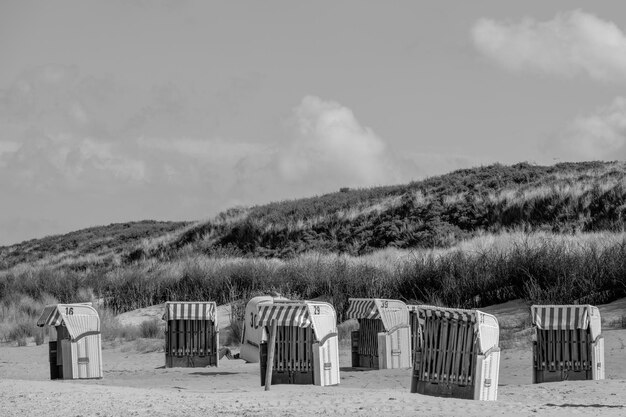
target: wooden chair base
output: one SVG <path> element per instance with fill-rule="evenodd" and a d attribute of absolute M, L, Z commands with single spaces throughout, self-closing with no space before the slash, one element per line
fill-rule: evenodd
<path fill-rule="evenodd" d="M 216 355 L 202 356 L 196 355 L 174 356 L 170 355 L 166 355 L 166 368 L 181 367 L 202 367 L 217 366 L 217 359 Z"/>
<path fill-rule="evenodd" d="M 553 382 L 557 382 L 570 380 L 591 380 L 593 379 L 591 370 L 585 370 L 577 371 L 565 369 L 556 371 L 538 370 L 534 370 L 534 383 Z"/>
<path fill-rule="evenodd" d="M 433 396 L 457 398 L 462 399 L 474 399 L 474 391 L 475 389 L 473 385 L 463 386 L 451 383 L 436 383 L 424 381 L 419 381 L 415 375 L 412 379 L 411 390 L 412 393 L 416 393 Z"/>
<path fill-rule="evenodd" d="M 379 369 L 379 360 L 378 356 L 370 355 L 361 355 L 357 353 L 353 353 L 352 358 L 352 367 L 358 367 L 375 369 Z"/>
<path fill-rule="evenodd" d="M 314 385 L 313 372 L 287 371 L 281 372 L 275 371 L 272 374 L 271 383 L 272 385 L 279 384 L 287 384 L 310 385 Z M 261 386 L 265 385 L 266 368 L 262 366 L 261 371 L 261 375 L 262 381 Z"/>

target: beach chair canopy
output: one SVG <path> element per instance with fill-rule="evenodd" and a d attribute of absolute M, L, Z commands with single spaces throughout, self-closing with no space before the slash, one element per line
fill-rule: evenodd
<path fill-rule="evenodd" d="M 37 322 L 37 326 L 42 327 L 46 325 L 53 326 L 62 326 L 66 327 L 72 340 L 75 341 L 87 335 L 100 333 L 100 321 L 98 313 L 91 305 L 91 303 L 81 303 L 79 304 L 65 304 L 49 305 L 45 307 Z"/>
<path fill-rule="evenodd" d="M 294 301 L 274 300 L 274 304 L 261 304 L 258 306 L 259 312 L 257 319 L 257 325 L 262 327 L 270 325 L 275 319 L 278 326 L 292 326 L 304 328 L 312 327 L 318 341 L 322 341 L 328 335 L 337 333 L 336 324 L 336 315 L 333 306 L 325 302 L 309 301 Z"/>
<path fill-rule="evenodd" d="M 215 302 L 165 302 L 165 311 L 162 319 L 166 321 L 173 320 L 209 320 L 213 321 L 216 331 L 218 327 L 218 322 L 216 318 L 216 313 L 217 307 Z"/>
<path fill-rule="evenodd" d="M 407 308 L 411 311 L 416 312 L 420 321 L 423 321 L 427 317 L 435 317 L 467 322 L 476 323 L 477 321 L 477 310 L 456 309 L 436 306 L 424 305 L 408 305 Z"/>
<path fill-rule="evenodd" d="M 409 305 L 408 310 L 417 313 L 419 323 L 423 328 L 426 318 L 438 318 L 461 322 L 471 323 L 474 327 L 474 332 L 479 335 L 478 340 L 480 353 L 484 353 L 493 347 L 497 347 L 499 343 L 499 326 L 497 320 L 493 315 L 477 310 L 459 309 L 426 305 Z"/>
<path fill-rule="evenodd" d="M 346 313 L 347 318 L 360 319 L 381 319 L 385 330 L 388 331 L 398 326 L 409 326 L 409 313 L 405 303 L 398 300 L 378 299 L 350 298 L 348 309 Z"/>
<path fill-rule="evenodd" d="M 544 330 L 564 330 L 585 329 L 589 328 L 593 339 L 600 335 L 601 331 L 601 319 L 599 310 L 597 307 L 589 305 L 533 305 L 531 308 L 532 322 L 538 328 Z"/>

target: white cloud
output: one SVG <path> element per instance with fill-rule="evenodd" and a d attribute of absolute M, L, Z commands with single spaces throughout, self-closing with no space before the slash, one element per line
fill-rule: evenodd
<path fill-rule="evenodd" d="M 546 145 L 547 150 L 553 153 L 553 157 L 563 160 L 609 160 L 624 159 L 626 155 L 626 98 L 618 97 L 609 105 L 598 109 L 592 114 L 578 117 L 570 123 Z"/>
<path fill-rule="evenodd" d="M 260 150 L 261 146 L 248 143 L 229 141 L 223 139 L 185 138 L 146 138 L 142 137 L 137 140 L 138 147 L 148 150 L 151 149 L 168 153 L 172 153 L 191 158 L 220 163 L 227 162 L 233 163 L 237 161 L 241 158 L 254 153 Z"/>
<path fill-rule="evenodd" d="M 119 184 L 141 184 L 146 176 L 144 162 L 126 154 L 119 144 L 103 141 L 93 138 L 85 138 L 70 134 L 34 134 L 26 135 L 21 143 L 11 143 L 10 152 L 0 152 L 0 164 L 2 177 L 0 183 L 7 187 L 15 187 L 32 189 L 68 190 L 88 189 L 98 185 L 115 183 Z"/>
<path fill-rule="evenodd" d="M 477 49 L 487 57 L 503 67 L 513 71 L 530 71 L 572 77 L 580 74 L 584 74 L 595 80 L 625 82 L 626 78 L 626 37 L 622 30 L 612 22 L 603 20 L 591 14 L 578 10 L 557 14 L 552 20 L 541 22 L 528 17 L 518 23 L 512 22 L 500 22 L 486 18 L 478 20 L 472 28 L 472 38 Z"/>
<path fill-rule="evenodd" d="M 17 151 L 21 145 L 17 142 L 13 141 L 0 141 L 0 157 L 5 153 L 13 153 Z"/>
<path fill-rule="evenodd" d="M 392 163 L 392 158 L 386 143 L 369 128 L 362 126 L 349 108 L 332 101 L 326 101 L 314 96 L 306 96 L 293 112 L 293 135 L 277 155 L 278 171 L 281 178 L 288 183 L 305 183 L 310 187 L 332 191 L 342 186 L 368 186 L 386 184 L 398 178 Z"/>
<path fill-rule="evenodd" d="M 157 86 L 147 93 L 140 89 L 129 92 L 114 80 L 81 76 L 76 67 L 48 66 L 27 71 L 6 89 L 0 91 L 0 187 L 5 205 L 0 214 L 0 244 L 36 237 L 43 233 L 57 233 L 91 225 L 148 218 L 178 220 L 200 219 L 238 204 L 250 205 L 335 191 L 342 187 L 363 187 L 390 184 L 410 180 L 424 174 L 413 158 L 395 156 L 389 145 L 371 129 L 361 124 L 351 109 L 341 104 L 307 95 L 293 110 L 283 139 L 269 142 L 240 141 L 224 139 L 205 129 L 207 111 L 194 110 L 187 93 L 173 85 Z M 250 86 L 228 88 L 231 94 L 226 111 L 237 114 L 237 92 Z M 9 228 L 7 224 L 19 224 L 19 228 Z"/>

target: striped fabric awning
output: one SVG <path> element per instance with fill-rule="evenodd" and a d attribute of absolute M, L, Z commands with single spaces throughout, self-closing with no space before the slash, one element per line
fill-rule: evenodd
<path fill-rule="evenodd" d="M 377 307 L 374 299 L 350 298 L 349 301 L 349 306 L 345 316 L 349 319 L 381 319 L 380 313 Z"/>
<path fill-rule="evenodd" d="M 263 304 L 258 306 L 259 312 L 257 319 L 257 325 L 262 327 L 270 325 L 273 320 L 277 320 L 277 325 L 282 326 L 294 326 L 304 328 L 311 327 L 311 321 L 308 307 L 306 303 L 276 303 L 272 304 Z"/>
<path fill-rule="evenodd" d="M 595 307 L 590 305 L 533 305 L 531 308 L 532 321 L 539 329 L 546 330 L 562 330 L 585 329 L 590 328 L 593 337 L 599 336 L 601 329 L 601 322 L 599 310 Z"/>
<path fill-rule="evenodd" d="M 457 309 L 426 305 L 411 305 L 408 310 L 417 312 L 419 318 L 422 319 L 433 317 L 438 318 L 444 318 L 450 320 L 454 320 L 473 323 L 476 323 L 476 311 L 473 310 Z"/>
<path fill-rule="evenodd" d="M 409 326 L 409 314 L 405 303 L 398 300 L 350 298 L 349 300 L 350 304 L 346 313 L 347 318 L 360 319 L 382 319 L 384 330 L 389 331 L 400 326 Z"/>
<path fill-rule="evenodd" d="M 216 302 L 166 302 L 165 307 L 165 312 L 163 316 L 163 320 L 209 320 L 214 321 L 217 326 L 216 313 Z"/>

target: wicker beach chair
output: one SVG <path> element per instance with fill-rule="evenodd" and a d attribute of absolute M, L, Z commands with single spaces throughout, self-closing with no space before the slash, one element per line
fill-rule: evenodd
<path fill-rule="evenodd" d="M 352 332 L 352 366 L 379 369 L 407 368 L 411 366 L 409 316 L 406 304 L 399 300 L 350 298 L 348 309 L 346 314 L 348 318 L 357 319 L 359 324 L 359 330 Z"/>
<path fill-rule="evenodd" d="M 323 302 L 275 300 L 272 304 L 260 304 L 257 325 L 263 329 L 263 334 L 260 350 L 261 385 L 265 385 L 268 362 L 268 342 L 272 324 L 276 323 L 276 336 L 275 340 L 272 367 L 271 384 L 311 384 L 323 386 L 339 384 L 339 357 L 335 310 L 332 305 Z"/>
<path fill-rule="evenodd" d="M 37 327 L 52 326 L 56 331 L 56 340 L 50 340 L 49 345 L 50 379 L 94 379 L 103 377 L 102 363 L 100 319 L 96 310 L 88 303 L 80 303 L 78 304 L 60 304 L 46 306 L 37 322 Z"/>
<path fill-rule="evenodd" d="M 219 346 L 219 333 L 215 302 L 165 302 L 165 312 L 162 318 L 166 322 L 165 333 L 165 359 L 166 367 L 196 367 L 219 366 L 220 353 Z"/>
<path fill-rule="evenodd" d="M 533 383 L 569 380 L 595 380 L 604 379 L 605 375 L 604 356 L 604 340 L 601 334 L 601 318 L 598 308 L 590 305 L 533 305 L 531 308 L 532 322 L 535 329 L 535 340 L 533 344 Z"/>
<path fill-rule="evenodd" d="M 499 329 L 497 319 L 492 315 L 476 310 L 455 309 L 423 305 L 410 305 L 413 340 L 413 370 L 411 392 L 429 395 L 481 400 L 496 400 L 499 374 L 500 350 L 498 346 L 499 340 Z"/>

